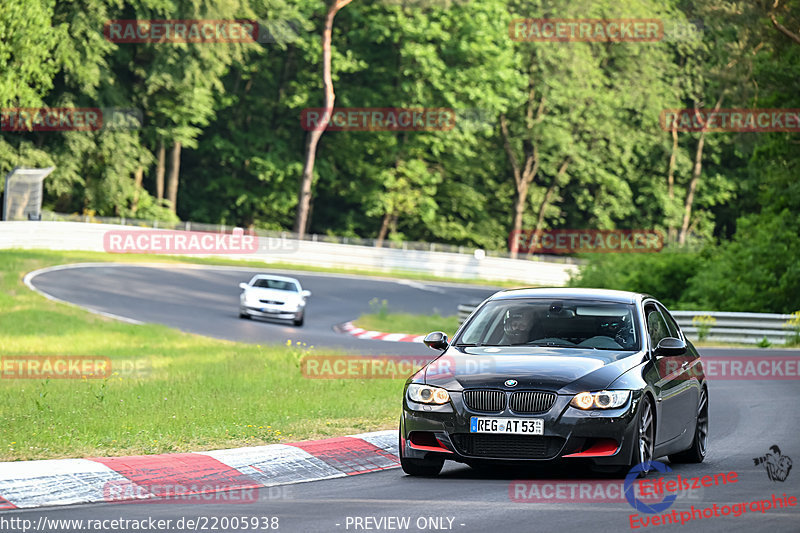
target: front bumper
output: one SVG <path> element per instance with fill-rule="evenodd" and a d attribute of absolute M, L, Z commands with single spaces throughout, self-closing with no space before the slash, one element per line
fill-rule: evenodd
<path fill-rule="evenodd" d="M 548 411 L 535 414 L 516 414 L 507 407 L 503 412 L 487 413 L 470 410 L 463 401 L 462 392 L 450 392 L 450 404 L 439 406 L 414 403 L 404 397 L 403 414 L 400 428 L 403 457 L 423 459 L 433 454 L 461 462 L 474 462 L 483 460 L 539 462 L 580 458 L 588 459 L 598 465 L 621 466 L 630 464 L 637 434 L 635 416 L 641 393 L 635 390 L 625 406 L 617 409 L 584 411 L 568 405 L 574 395 L 558 395 L 554 403 Z M 470 420 L 473 416 L 495 418 L 543 419 L 544 423 L 544 436 L 470 433 Z"/>
<path fill-rule="evenodd" d="M 254 307 L 250 306 L 240 305 L 240 314 L 247 314 L 256 317 L 260 317 L 280 319 L 299 319 L 303 314 L 303 309 L 302 307 L 295 311 L 293 310 L 290 311 L 273 306 Z"/>

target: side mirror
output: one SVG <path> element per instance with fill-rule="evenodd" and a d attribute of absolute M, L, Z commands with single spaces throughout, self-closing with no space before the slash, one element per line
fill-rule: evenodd
<path fill-rule="evenodd" d="M 244 290 L 248 288 L 249 287 L 247 283 L 240 283 L 239 286 L 239 288 Z"/>
<path fill-rule="evenodd" d="M 655 356 L 679 356 L 685 354 L 687 350 L 687 346 L 685 342 L 677 338 L 671 337 L 664 337 L 658 344 L 655 350 Z"/>
<path fill-rule="evenodd" d="M 447 336 L 444 332 L 438 331 L 430 333 L 424 338 L 423 343 L 427 346 L 435 350 L 445 350 L 449 345 Z"/>
<path fill-rule="evenodd" d="M 302 293 L 301 292 L 303 298 L 307 298 L 311 296 L 311 292 L 307 290 L 303 290 Z"/>

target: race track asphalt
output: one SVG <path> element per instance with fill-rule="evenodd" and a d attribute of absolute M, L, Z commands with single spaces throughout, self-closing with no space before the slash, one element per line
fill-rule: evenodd
<path fill-rule="evenodd" d="M 449 463 L 438 479 L 407 478 L 400 469 L 261 490 L 258 502 L 246 504 L 224 503 L 96 504 L 0 513 L 0 518 L 21 518 L 37 524 L 40 518 L 64 520 L 158 519 L 171 520 L 169 531 L 275 531 L 267 528 L 243 529 L 241 518 L 278 517 L 278 531 L 297 532 L 377 531 L 540 532 L 698 531 L 709 532 L 800 532 L 800 507 L 759 512 L 749 510 L 740 516 L 703 518 L 680 524 L 632 528 L 629 516 L 635 512 L 627 502 L 579 502 L 568 500 L 514 502 L 508 489 L 514 480 L 529 479 L 552 483 L 605 478 L 578 466 L 484 471 Z M 369 309 L 369 301 L 376 297 L 388 300 L 390 308 L 408 311 L 453 313 L 458 302 L 480 299 L 494 291 L 490 288 L 340 277 L 298 272 L 295 276 L 313 293 L 305 328 L 237 319 L 238 282 L 247 280 L 255 270 L 155 269 L 136 266 L 70 269 L 38 275 L 33 281 L 35 287 L 61 299 L 138 320 L 163 323 L 186 331 L 248 342 L 285 342 L 286 338 L 317 344 L 393 354 L 396 343 L 353 339 L 334 332 L 331 326 L 354 318 Z M 670 465 L 682 478 L 737 471 L 737 483 L 683 493 L 668 512 L 770 499 L 774 495 L 800 496 L 800 474 L 795 467 L 784 482 L 770 481 L 763 466 L 755 466 L 753 458 L 762 456 L 776 443 L 784 455 L 800 461 L 800 442 L 798 438 L 800 391 L 797 380 L 718 380 L 710 382 L 710 448 L 705 462 L 699 465 Z M 753 349 L 701 349 L 702 354 L 741 356 L 766 354 L 765 350 Z M 180 519 L 201 519 L 197 528 L 179 527 Z M 87 529 L 50 525 L 48 532 L 83 531 Z M 426 347 L 400 347 L 401 353 L 426 353 Z M 796 351 L 769 351 L 771 355 L 799 355 Z M 388 517 L 408 517 L 408 527 L 393 520 Z M 130 528 L 113 531 L 142 531 Z"/>
<path fill-rule="evenodd" d="M 334 331 L 334 327 L 371 311 L 370 300 L 386 300 L 390 311 L 449 315 L 456 314 L 458 304 L 484 299 L 495 292 L 497 288 L 398 280 L 367 278 L 345 275 L 231 267 L 155 267 L 120 265 L 105 265 L 49 271 L 35 276 L 32 281 L 35 288 L 59 299 L 100 311 L 144 322 L 160 323 L 188 332 L 224 339 L 256 343 L 284 343 L 288 340 L 305 342 L 316 347 L 342 348 L 366 353 L 426 355 L 434 352 L 420 344 L 358 339 Z M 294 276 L 312 295 L 308 301 L 304 327 L 296 327 L 287 321 L 255 319 L 247 320 L 238 318 L 239 283 L 249 281 L 253 274 L 271 273 Z"/>

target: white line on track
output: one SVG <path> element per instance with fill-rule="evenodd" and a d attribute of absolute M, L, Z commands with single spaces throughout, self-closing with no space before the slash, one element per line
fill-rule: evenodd
<path fill-rule="evenodd" d="M 102 266 L 108 266 L 108 264 L 102 263 L 84 263 L 80 264 L 61 265 L 43 268 L 28 273 L 24 276 L 23 281 L 28 288 L 50 300 L 86 310 L 94 314 L 136 325 L 142 325 L 146 323 L 132 318 L 106 312 L 96 309 L 76 304 L 56 297 L 37 288 L 32 284 L 32 280 L 37 276 L 44 273 L 81 267 Z"/>

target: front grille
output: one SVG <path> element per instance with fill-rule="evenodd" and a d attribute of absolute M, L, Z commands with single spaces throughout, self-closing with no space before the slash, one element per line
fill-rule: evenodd
<path fill-rule="evenodd" d="M 519 391 L 512 394 L 510 399 L 509 406 L 512 411 L 528 414 L 546 412 L 552 407 L 556 399 L 556 394 L 551 392 L 529 391 Z"/>
<path fill-rule="evenodd" d="M 261 299 L 260 302 L 265 304 L 278 305 L 283 305 L 284 303 L 283 301 L 269 300 L 265 299 Z"/>
<path fill-rule="evenodd" d="M 463 393 L 464 401 L 468 408 L 476 411 L 491 412 L 502 412 L 505 408 L 506 396 L 504 392 L 492 390 L 468 390 Z"/>
<path fill-rule="evenodd" d="M 454 434 L 451 438 L 458 452 L 464 455 L 478 457 L 504 459 L 546 459 L 554 457 L 564 444 L 564 439 L 560 437 L 546 436 L 511 435 L 477 434 Z"/>

